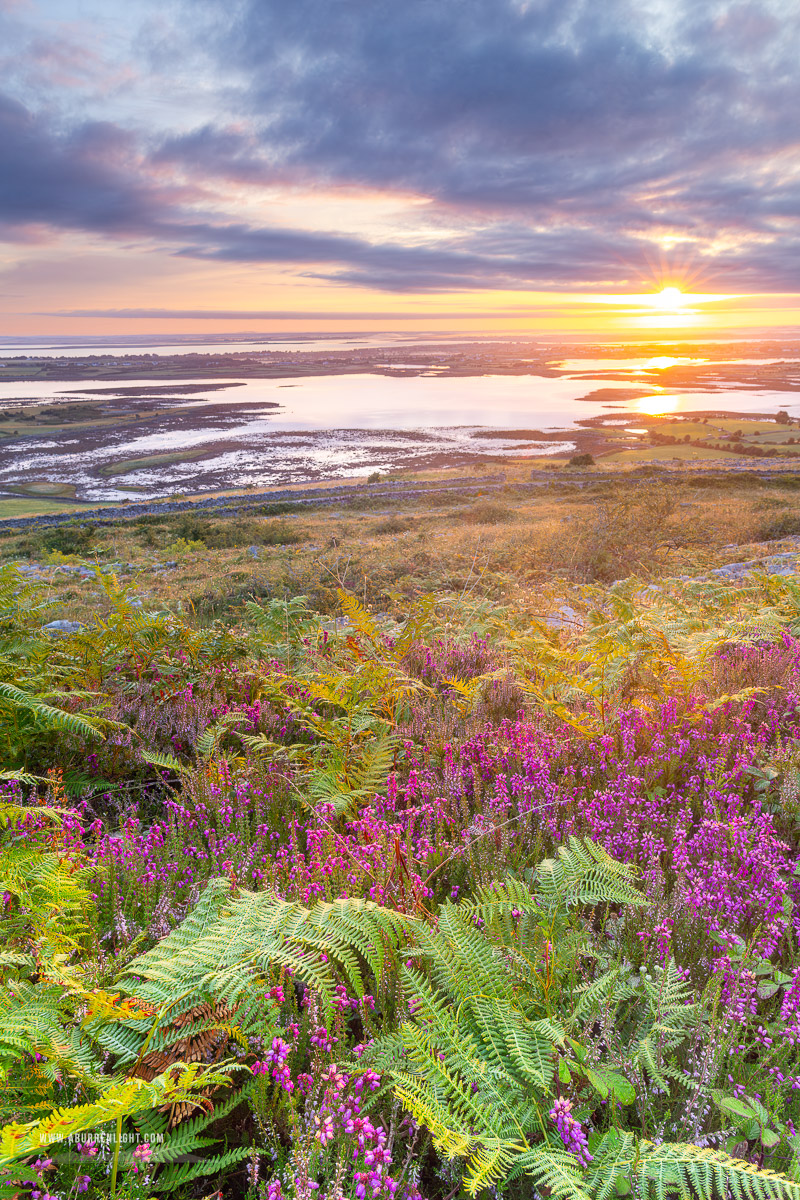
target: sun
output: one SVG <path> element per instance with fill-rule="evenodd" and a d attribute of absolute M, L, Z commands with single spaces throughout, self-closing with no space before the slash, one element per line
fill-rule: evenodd
<path fill-rule="evenodd" d="M 664 311 L 673 312 L 681 309 L 686 302 L 686 298 L 679 288 L 674 286 L 668 286 L 647 299 L 652 306 Z"/>

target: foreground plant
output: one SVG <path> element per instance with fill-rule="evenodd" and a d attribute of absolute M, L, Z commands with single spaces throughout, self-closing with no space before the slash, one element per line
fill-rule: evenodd
<path fill-rule="evenodd" d="M 635 1112 L 636 1091 L 622 1068 L 633 1063 L 666 1092 L 676 1079 L 684 1103 L 696 1086 L 676 1069 L 676 1050 L 703 1026 L 704 1014 L 693 1004 L 681 972 L 670 963 L 651 987 L 640 988 L 617 969 L 586 983 L 586 962 L 598 958 L 596 945 L 574 907 L 643 904 L 634 888 L 635 872 L 609 859 L 598 847 L 573 840 L 536 871 L 533 891 L 513 879 L 480 891 L 476 898 L 442 907 L 435 926 L 419 924 L 403 975 L 403 990 L 410 1016 L 367 1055 L 370 1062 L 391 1077 L 396 1093 L 415 1121 L 431 1130 L 439 1153 L 464 1162 L 466 1189 L 471 1196 L 527 1177 L 546 1195 L 576 1200 L 631 1194 L 657 1197 L 800 1197 L 800 1184 L 709 1146 L 654 1141 L 640 1135 Z M 601 1033 L 604 1014 L 620 1009 L 616 1043 Z"/>

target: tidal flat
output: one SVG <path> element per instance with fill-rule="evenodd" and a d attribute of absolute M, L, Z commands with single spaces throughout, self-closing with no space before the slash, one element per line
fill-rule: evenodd
<path fill-rule="evenodd" d="M 118 502 L 135 495 L 150 497 L 242 487 L 277 487 L 325 478 L 349 479 L 412 467 L 420 470 L 481 464 L 497 466 L 522 459 L 562 462 L 577 454 L 591 454 L 597 462 L 710 461 L 719 466 L 768 457 L 791 463 L 800 453 L 800 342 L 680 343 L 615 346 L 544 345 L 520 340 L 345 346 L 336 342 L 299 349 L 223 346 L 177 353 L 90 349 L 4 353 L 0 367 L 0 496 L 57 495 L 79 501 Z"/>

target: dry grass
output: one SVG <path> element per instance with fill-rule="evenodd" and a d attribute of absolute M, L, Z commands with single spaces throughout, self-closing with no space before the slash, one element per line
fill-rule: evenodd
<path fill-rule="evenodd" d="M 246 598 L 306 594 L 321 611 L 335 611 L 338 586 L 352 590 L 374 608 L 401 614 L 409 598 L 429 590 L 510 600 L 529 608 L 545 583 L 560 580 L 562 585 L 609 581 L 634 574 L 646 577 L 699 573 L 733 559 L 775 552 L 780 542 L 758 545 L 767 533 L 800 527 L 800 493 L 740 477 L 722 477 L 722 487 L 697 486 L 679 473 L 603 485 L 601 476 L 591 490 L 575 488 L 562 473 L 554 473 L 554 487 L 532 493 L 515 487 L 513 476 L 505 490 L 477 500 L 455 496 L 411 498 L 388 505 L 385 499 L 355 508 L 306 510 L 300 515 L 214 519 L 189 526 L 184 517 L 97 527 L 83 556 L 89 562 L 131 564 L 125 574 L 147 607 L 180 607 L 201 621 L 234 611 Z M 47 587 L 59 605 L 53 616 L 93 619 L 103 607 L 97 582 L 48 571 Z M 48 555 L 41 536 L 32 531 L 0 540 L 1 556 L 44 563 Z M 179 543 L 205 538 L 206 545 L 191 549 Z M 249 545 L 259 545 L 258 558 L 250 554 Z"/>

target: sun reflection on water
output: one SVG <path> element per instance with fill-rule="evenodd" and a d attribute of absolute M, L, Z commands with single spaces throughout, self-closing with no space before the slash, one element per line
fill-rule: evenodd
<path fill-rule="evenodd" d="M 681 399 L 673 394 L 656 394 L 638 399 L 635 403 L 636 411 L 643 415 L 654 416 L 661 416 L 673 413 L 677 410 Z"/>

